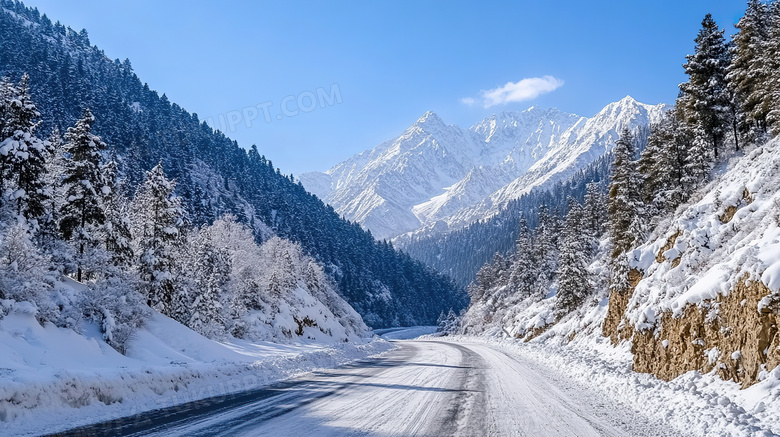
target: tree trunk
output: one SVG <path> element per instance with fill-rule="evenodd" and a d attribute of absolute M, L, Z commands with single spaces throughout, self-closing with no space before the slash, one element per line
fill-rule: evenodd
<path fill-rule="evenodd" d="M 717 161 L 719 156 L 718 151 L 718 138 L 717 134 L 713 132 L 712 136 L 713 142 L 714 157 L 715 161 Z"/>

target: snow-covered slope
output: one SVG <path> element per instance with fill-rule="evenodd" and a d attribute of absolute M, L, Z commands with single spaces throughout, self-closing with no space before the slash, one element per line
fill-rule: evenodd
<path fill-rule="evenodd" d="M 611 298 L 607 326 L 617 326 L 608 332 L 614 339 L 631 338 L 634 345 L 634 368 L 666 379 L 673 378 L 690 370 L 715 371 L 725 379 L 733 379 L 745 387 L 768 378 L 771 371 L 780 376 L 780 334 L 777 327 L 780 320 L 780 193 L 780 140 L 776 139 L 744 156 L 733 159 L 728 171 L 705 188 L 670 220 L 660 224 L 648 242 L 634 251 L 630 260 L 637 279 L 635 287 Z"/>
<path fill-rule="evenodd" d="M 357 221 L 379 238 L 385 238 L 416 229 L 421 223 L 412 210 L 415 205 L 425 202 L 462 178 L 472 166 L 475 146 L 468 133 L 455 126 L 446 126 L 435 113 L 428 112 L 397 138 L 353 157 L 329 170 L 331 191 L 323 198 L 348 219 Z M 306 173 L 298 176 L 306 188 L 317 184 L 311 180 L 322 180 L 323 175 Z"/>
<path fill-rule="evenodd" d="M 554 312 L 557 298 L 555 283 L 546 296 L 523 299 L 515 296 L 506 284 L 492 290 L 480 302 L 471 306 L 461 322 L 462 333 L 514 338 L 529 342 L 538 352 L 583 368 L 583 378 L 600 380 L 610 390 L 622 391 L 621 396 L 646 397 L 665 416 L 687 416 L 682 423 L 701 435 L 777 435 L 780 425 L 776 412 L 780 406 L 780 214 L 780 138 L 739 154 L 717 168 L 712 182 L 693 193 L 689 201 L 659 223 L 644 243 L 629 253 L 630 272 L 626 289 L 608 290 L 612 260 L 607 239 L 602 240 L 598 257 L 589 267 L 594 292 L 578 310 L 561 317 Z M 604 368 L 594 373 L 585 367 Z M 769 428 L 776 434 L 760 432 Z M 592 362 L 583 366 L 582 359 Z"/>
<path fill-rule="evenodd" d="M 0 309 L 9 312 L 0 319 L 0 435 L 38 435 L 181 403 L 255 388 L 316 368 L 333 367 L 390 349 L 391 345 L 381 340 L 363 339 L 348 333 L 336 322 L 327 327 L 334 332 L 330 335 L 315 327 L 306 326 L 296 340 L 287 344 L 226 338 L 220 341 L 211 340 L 155 311 L 132 338 L 124 356 L 107 344 L 98 324 L 84 320 L 76 329 L 61 328 L 47 322 L 42 326 L 35 316 L 36 308 L 32 303 L 3 300 Z M 281 308 L 278 322 L 295 326 L 294 319 Z M 327 309 L 321 304 L 309 316 L 321 318 Z"/>
<path fill-rule="evenodd" d="M 509 183 L 474 205 L 463 209 L 446 219 L 449 228 L 457 228 L 497 213 L 506 203 L 523 195 L 538 187 L 543 187 L 566 179 L 598 158 L 611 151 L 621 130 L 625 127 L 635 132 L 659 120 L 666 105 L 648 105 L 640 103 L 629 96 L 619 101 L 610 104 L 590 119 L 583 118 L 570 129 L 566 131 L 541 159 L 537 161 L 525 172 Z"/>
<path fill-rule="evenodd" d="M 509 201 L 518 197 L 532 188 L 556 181 L 571 175 L 611 149 L 619 131 L 625 126 L 636 130 L 659 118 L 664 105 L 646 105 L 628 97 L 609 105 L 590 119 L 552 109 L 531 108 L 521 112 L 502 112 L 485 119 L 466 130 L 453 125 L 446 125 L 436 114 L 428 112 L 397 138 L 354 156 L 323 173 L 317 172 L 300 174 L 299 179 L 308 190 L 322 198 L 348 219 L 356 221 L 380 238 L 390 238 L 420 229 L 424 232 L 438 231 L 459 227 L 493 214 Z"/>

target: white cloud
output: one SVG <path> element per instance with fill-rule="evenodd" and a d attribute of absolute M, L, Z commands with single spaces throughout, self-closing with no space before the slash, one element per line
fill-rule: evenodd
<path fill-rule="evenodd" d="M 475 99 L 471 97 L 460 98 L 461 103 L 465 104 L 469 106 L 473 106 L 476 102 L 476 99 Z"/>
<path fill-rule="evenodd" d="M 480 93 L 480 98 L 482 105 L 486 108 L 503 104 L 526 101 L 534 99 L 543 94 L 551 92 L 562 86 L 564 81 L 548 75 L 543 77 L 531 78 L 525 78 L 517 82 L 510 82 L 500 87 L 488 90 L 482 90 Z M 461 102 L 470 106 L 478 102 L 475 98 L 467 97 L 460 100 Z"/>

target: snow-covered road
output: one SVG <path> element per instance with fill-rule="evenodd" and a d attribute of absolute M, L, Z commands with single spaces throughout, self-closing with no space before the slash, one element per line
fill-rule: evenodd
<path fill-rule="evenodd" d="M 600 397 L 591 391 L 570 381 L 554 369 L 543 368 L 516 355 L 484 344 L 456 343 L 441 341 L 412 340 L 397 342 L 398 348 L 382 356 L 336 369 L 310 373 L 275 386 L 148 413 L 73 431 L 69 435 L 149 435 L 210 436 L 214 435 L 323 436 L 365 435 L 378 436 L 436 436 L 441 435 L 488 436 L 583 436 L 676 435 L 664 425 L 652 422 L 639 413 Z"/>

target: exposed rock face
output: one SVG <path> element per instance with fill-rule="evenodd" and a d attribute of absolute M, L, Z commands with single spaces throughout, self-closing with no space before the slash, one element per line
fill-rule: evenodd
<path fill-rule="evenodd" d="M 634 371 L 650 373 L 667 381 L 692 370 L 708 372 L 716 368 L 720 377 L 738 382 L 745 388 L 759 381 L 761 371 L 770 371 L 780 363 L 780 335 L 778 331 L 778 320 L 780 316 L 780 304 L 772 298 L 770 290 L 760 282 L 744 279 L 726 296 L 722 296 L 697 306 L 688 305 L 677 318 L 669 311 L 660 316 L 657 330 L 636 332 L 633 337 Z"/>
<path fill-rule="evenodd" d="M 614 290 L 610 293 L 608 311 L 602 326 L 602 334 L 606 337 L 610 337 L 614 346 L 621 340 L 632 338 L 633 331 L 632 327 L 623 323 L 623 315 L 625 314 L 626 308 L 636 286 L 642 278 L 642 272 L 636 269 L 629 270 L 629 283 L 630 287 L 622 290 Z"/>
<path fill-rule="evenodd" d="M 753 202 L 752 196 L 747 188 L 744 188 L 742 194 L 742 205 L 731 205 L 727 207 L 723 214 L 719 216 L 720 221 L 725 224 L 731 221 L 738 210 L 740 206 L 748 205 Z"/>
<path fill-rule="evenodd" d="M 614 344 L 626 338 L 631 341 L 634 371 L 650 373 L 667 381 L 690 371 L 715 372 L 723 379 L 736 381 L 744 388 L 755 384 L 780 365 L 780 212 L 780 137 L 734 160 L 705 187 L 664 221 L 665 229 L 655 229 L 649 239 L 631 251 L 628 266 L 642 273 L 642 278 L 630 290 L 622 290 L 611 295 L 603 332 Z"/>
<path fill-rule="evenodd" d="M 666 259 L 664 255 L 665 252 L 673 248 L 675 244 L 677 239 L 682 233 L 679 229 L 676 233 L 669 237 L 667 241 L 664 246 L 660 249 L 656 255 L 655 259 L 657 263 L 663 263 Z"/>
<path fill-rule="evenodd" d="M 738 209 L 737 207 L 732 205 L 732 206 L 727 207 L 725 211 L 719 218 L 721 222 L 725 224 L 726 223 L 730 222 L 736 213 Z"/>

